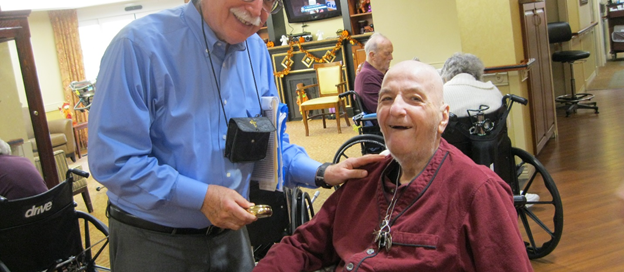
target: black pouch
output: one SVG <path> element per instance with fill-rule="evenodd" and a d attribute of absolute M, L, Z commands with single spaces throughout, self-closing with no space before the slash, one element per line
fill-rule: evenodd
<path fill-rule="evenodd" d="M 243 162 L 254 162 L 265 158 L 270 137 L 270 133 L 276 130 L 269 118 L 263 116 L 259 117 L 251 117 L 231 118 L 228 124 L 225 152 L 224 156 L 234 163 Z"/>

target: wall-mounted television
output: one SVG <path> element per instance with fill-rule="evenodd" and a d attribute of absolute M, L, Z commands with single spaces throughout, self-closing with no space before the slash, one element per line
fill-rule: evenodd
<path fill-rule="evenodd" d="M 285 0 L 284 3 L 286 13 L 289 23 L 300 23 L 305 22 L 325 19 L 339 16 L 341 15 L 340 0 Z"/>

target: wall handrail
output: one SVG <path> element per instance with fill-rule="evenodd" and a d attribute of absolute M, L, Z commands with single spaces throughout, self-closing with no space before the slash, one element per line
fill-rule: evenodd
<path fill-rule="evenodd" d="M 528 69 L 530 65 L 531 65 L 535 62 L 535 58 L 531 58 L 527 60 L 523 60 L 518 64 L 507 65 L 499 66 L 486 67 L 484 70 L 484 74 L 489 74 L 505 72 L 514 71 L 519 71 Z"/>
<path fill-rule="evenodd" d="M 597 23 L 599 22 L 593 22 L 588 26 L 582 29 L 575 33 L 572 33 L 573 36 L 577 36 L 582 34 L 586 32 L 591 30 L 592 29 L 599 24 Z"/>

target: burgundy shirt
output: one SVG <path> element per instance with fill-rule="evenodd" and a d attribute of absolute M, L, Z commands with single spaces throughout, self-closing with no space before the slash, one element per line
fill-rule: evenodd
<path fill-rule="evenodd" d="M 392 195 L 383 192 L 395 185 L 383 172 L 398 165 L 390 156 L 384 161 L 365 167 L 369 172 L 368 178 L 348 181 L 337 191 L 333 193 L 313 219 L 297 229 L 293 235 L 286 237 L 279 243 L 273 246 L 266 256 L 259 262 L 254 271 L 311 271 L 336 264 L 336 271 L 533 271 L 519 230 L 510 187 L 487 167 L 476 164 L 457 149 L 442 139 L 440 146 L 426 168 L 411 183 L 399 185 L 398 200 L 392 215 L 391 233 L 393 244 L 390 250 L 378 249 L 373 233 L 379 226 L 389 204 Z"/>
<path fill-rule="evenodd" d="M 8 155 L 0 155 L 0 194 L 10 200 L 33 196 L 44 192 L 48 190 L 42 177 L 31 161 L 24 157 Z"/>
<path fill-rule="evenodd" d="M 360 96 L 364 109 L 365 113 L 375 113 L 377 108 L 379 93 L 384 76 L 384 74 L 365 61 L 360 71 L 355 78 L 354 87 L 355 92 Z"/>

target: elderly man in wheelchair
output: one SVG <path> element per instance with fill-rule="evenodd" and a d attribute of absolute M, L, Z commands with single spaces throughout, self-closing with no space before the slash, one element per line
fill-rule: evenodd
<path fill-rule="evenodd" d="M 449 107 L 443 103 L 443 83 L 437 71 L 431 66 L 412 60 L 399 63 L 389 70 L 383 82 L 377 111 L 380 128 L 390 154 L 383 161 L 367 165 L 368 177 L 348 181 L 332 194 L 315 217 L 273 247 L 256 267 L 256 271 L 311 271 L 334 265 L 336 270 L 369 271 L 533 271 L 518 227 L 517 216 L 510 186 L 488 167 L 477 164 L 441 137 L 449 121 Z"/>

